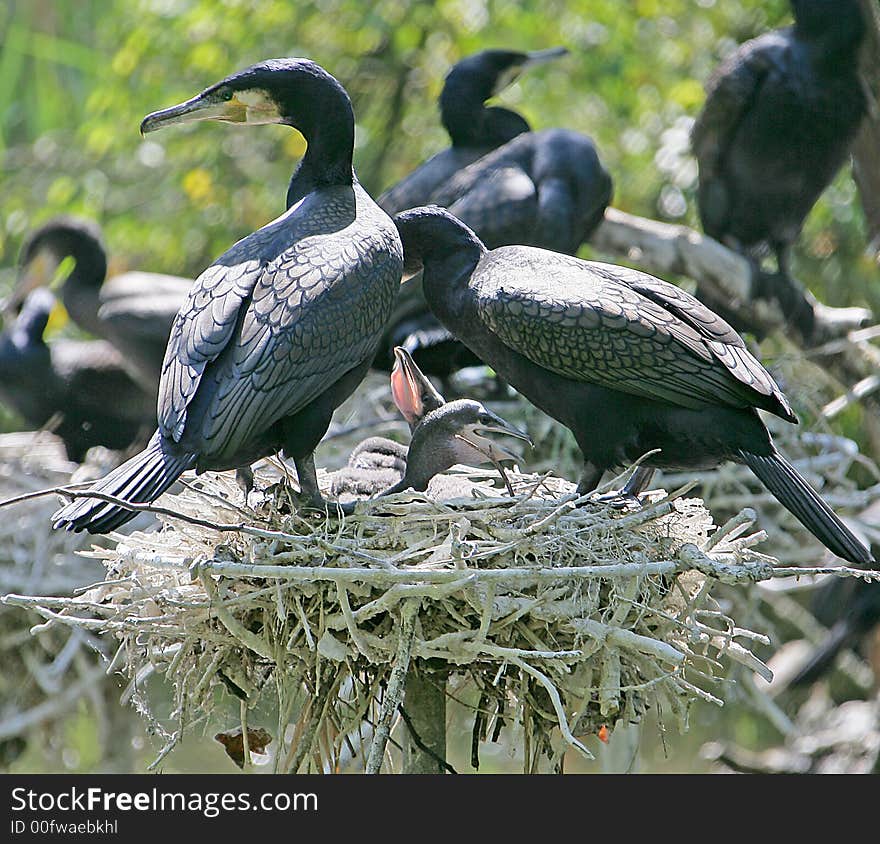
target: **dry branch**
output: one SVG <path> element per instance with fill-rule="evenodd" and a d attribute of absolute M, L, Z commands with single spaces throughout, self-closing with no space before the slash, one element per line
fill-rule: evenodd
<path fill-rule="evenodd" d="M 47 631 L 66 626 L 114 637 L 120 644 L 119 661 L 135 683 L 137 703 L 166 741 L 165 756 L 193 726 L 202 725 L 224 698 L 237 718 L 244 700 L 247 723 L 256 726 L 257 704 L 269 695 L 279 701 L 275 770 L 334 770 L 367 723 L 375 725 L 366 768 L 402 764 L 387 741 L 411 660 L 442 659 L 453 677 L 478 681 L 482 712 L 505 712 L 503 735 L 527 737 L 526 769 L 535 770 L 545 755 L 554 770 L 564 746 L 589 756 L 586 737 L 622 718 L 634 722 L 656 699 L 684 725 L 689 704 L 698 698 L 721 703 L 724 658 L 767 677 L 767 669 L 749 648 L 762 638 L 723 614 L 711 595 L 715 581 L 748 582 L 776 576 L 771 560 L 753 550 L 752 514 L 745 513 L 718 530 L 699 500 L 659 492 L 641 509 L 625 512 L 587 502 L 576 508 L 572 485 L 553 477 L 512 474 L 518 493 L 514 501 L 462 474 L 466 497 L 440 501 L 408 494 L 362 504 L 354 517 L 306 520 L 280 509 L 275 495 L 253 506 L 253 524 L 244 529 L 227 521 L 240 494 L 230 475 L 207 473 L 161 501 L 162 530 L 119 537 L 116 546 L 91 552 L 108 567 L 101 584 L 77 597 L 6 596 L 5 604 L 26 607 L 44 617 Z M 170 723 L 159 723 L 151 714 L 142 679 L 150 673 L 164 675 L 173 693 L 174 713 Z M 258 484 L 268 486 L 269 476 L 258 471 Z"/>

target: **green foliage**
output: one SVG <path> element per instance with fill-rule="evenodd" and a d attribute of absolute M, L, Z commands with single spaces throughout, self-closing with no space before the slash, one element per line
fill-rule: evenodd
<path fill-rule="evenodd" d="M 93 0 L 74 4 L 42 0 L 16 0 L 0 9 L 0 146 L 2 150 L 4 211 L 0 226 L 0 246 L 7 265 L 12 264 L 22 237 L 31 226 L 60 211 L 96 217 L 105 227 L 116 270 L 131 267 L 195 275 L 222 250 L 281 211 L 287 179 L 301 149 L 294 134 L 280 126 L 257 130 L 205 125 L 176 129 L 143 139 L 138 134 L 139 121 L 147 112 L 182 100 L 230 72 L 269 56 L 310 55 L 344 82 L 354 100 L 358 122 L 356 163 L 362 182 L 376 193 L 447 144 L 435 104 L 447 68 L 459 57 L 489 45 L 534 49 L 564 43 L 573 55 L 524 77 L 500 98 L 524 113 L 536 128 L 564 125 L 593 135 L 616 181 L 615 206 L 646 215 L 697 224 L 693 199 L 696 168 L 686 149 L 689 122 L 702 105 L 704 81 L 721 58 L 741 41 L 789 20 L 785 0 L 519 0 L 301 0 Z M 862 213 L 849 175 L 843 173 L 812 214 L 796 267 L 817 293 L 835 304 L 867 302 L 880 310 L 880 294 L 868 292 L 873 269 L 865 258 Z"/>

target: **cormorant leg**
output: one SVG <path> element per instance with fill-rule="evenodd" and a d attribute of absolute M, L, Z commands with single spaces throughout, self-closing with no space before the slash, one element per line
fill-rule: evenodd
<path fill-rule="evenodd" d="M 579 496 L 585 495 L 595 490 L 604 472 L 589 462 L 585 461 L 583 465 L 582 473 L 578 483 L 576 491 Z"/>
<path fill-rule="evenodd" d="M 751 293 L 752 298 L 776 302 L 788 324 L 792 325 L 806 341 L 813 338 L 816 330 L 816 317 L 813 305 L 815 300 L 789 272 L 790 245 L 777 243 L 772 246 L 777 258 L 777 267 L 775 272 L 764 269 L 754 257 L 746 254 L 752 266 L 752 276 Z M 720 306 L 714 309 L 738 331 L 755 330 L 739 323 L 736 317 Z M 759 340 L 764 338 L 759 335 Z"/>
<path fill-rule="evenodd" d="M 647 489 L 654 475 L 655 469 L 643 465 L 636 468 L 633 474 L 624 486 L 620 493 L 637 498 Z"/>
<path fill-rule="evenodd" d="M 653 468 L 639 465 L 625 485 L 618 491 L 612 492 L 598 497 L 598 501 L 612 504 L 612 506 L 623 508 L 630 504 L 641 504 L 640 497 L 649 485 L 655 472 Z"/>
<path fill-rule="evenodd" d="M 244 466 L 236 468 L 236 483 L 242 491 L 246 502 L 250 493 L 254 487 L 254 474 L 251 466 Z"/>
<path fill-rule="evenodd" d="M 325 502 L 318 485 L 313 452 L 303 458 L 294 458 L 300 489 L 299 500 L 300 507 L 323 510 L 325 509 Z"/>

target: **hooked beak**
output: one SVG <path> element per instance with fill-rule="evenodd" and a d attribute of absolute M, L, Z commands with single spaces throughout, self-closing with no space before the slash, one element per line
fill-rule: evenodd
<path fill-rule="evenodd" d="M 264 124 L 281 122 L 281 117 L 276 103 L 263 91 L 256 89 L 243 90 L 228 97 L 220 93 L 215 89 L 208 90 L 180 104 L 147 115 L 143 120 L 140 127 L 141 134 L 145 134 L 168 125 L 204 120 L 215 120 L 234 123 Z"/>
<path fill-rule="evenodd" d="M 392 394 L 395 404 L 406 419 L 411 425 L 416 423 L 424 414 L 424 408 L 421 398 L 421 389 L 416 375 L 417 367 L 408 352 L 399 346 L 394 348 L 395 361 L 390 377 Z"/>
<path fill-rule="evenodd" d="M 426 394 L 432 397 L 434 404 L 438 406 L 446 402 L 419 368 L 407 350 L 397 345 L 394 349 L 395 362 L 390 378 L 393 397 L 396 405 L 411 426 L 418 422 L 425 416 L 426 410 L 424 399 Z"/>
<path fill-rule="evenodd" d="M 493 424 L 477 426 L 471 429 L 465 434 L 457 434 L 461 439 L 486 456 L 489 461 L 496 465 L 503 460 L 519 461 L 521 456 L 484 435 L 507 435 L 526 442 L 531 446 L 535 445 L 529 435 L 495 414 L 491 414 Z"/>
<path fill-rule="evenodd" d="M 570 51 L 565 47 L 560 46 L 553 48 L 529 52 L 526 60 L 520 68 L 523 70 L 553 61 L 568 55 Z"/>
<path fill-rule="evenodd" d="M 493 95 L 498 95 L 525 72 L 535 67 L 555 60 L 568 54 L 569 50 L 564 47 L 556 47 L 543 50 L 533 51 L 525 54 L 525 59 L 520 63 L 512 66 L 497 79 L 493 88 Z"/>

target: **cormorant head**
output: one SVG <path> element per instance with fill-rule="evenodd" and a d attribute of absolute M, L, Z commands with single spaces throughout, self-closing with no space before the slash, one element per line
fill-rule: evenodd
<path fill-rule="evenodd" d="M 416 489 L 425 489 L 430 478 L 458 463 L 469 465 L 492 464 L 503 474 L 501 460 L 520 460 L 519 455 L 494 441 L 489 436 L 499 434 L 507 435 L 532 444 L 530 436 L 506 421 L 479 402 L 467 398 L 447 403 L 426 415 L 414 430 L 408 453 L 406 474 L 402 483 L 404 489 L 408 485 Z"/>
<path fill-rule="evenodd" d="M 149 114 L 141 122 L 141 132 L 145 134 L 167 125 L 202 120 L 216 120 L 235 123 L 256 124 L 280 123 L 292 126 L 308 138 L 316 126 L 328 118 L 341 113 L 343 123 L 350 123 L 352 134 L 354 118 L 349 97 L 340 83 L 316 63 L 306 58 L 282 58 L 260 62 L 221 80 L 194 97 L 178 105 Z"/>
<path fill-rule="evenodd" d="M 409 353 L 403 347 L 394 347 L 395 362 L 390 377 L 392 394 L 396 405 L 413 430 L 426 414 L 443 406 L 445 401 L 433 385 L 417 366 Z"/>
<path fill-rule="evenodd" d="M 11 327 L 0 336 L 0 354 L 7 355 L 11 349 L 22 350 L 29 347 L 40 346 L 44 344 L 43 337 L 49 321 L 51 313 L 56 304 L 55 298 L 49 290 L 39 288 L 32 291 L 25 300 L 20 311 Z"/>
<path fill-rule="evenodd" d="M 39 287 L 55 286 L 65 279 L 70 272 L 58 272 L 65 258 L 72 258 L 74 263 L 88 261 L 90 274 L 99 286 L 107 271 L 106 254 L 99 227 L 91 221 L 69 216 L 57 216 L 31 233 L 23 244 L 19 254 L 19 276 L 15 287 L 3 304 L 3 308 L 7 313 L 17 308 L 25 299 L 31 291 Z"/>
<path fill-rule="evenodd" d="M 482 104 L 509 86 L 527 69 L 556 59 L 569 53 L 565 47 L 559 47 L 540 51 L 524 52 L 496 49 L 485 50 L 460 60 L 448 73 L 440 97 L 442 119 L 454 145 L 500 145 L 531 129 L 522 115 L 504 108 L 483 108 Z"/>
<path fill-rule="evenodd" d="M 864 36 L 865 26 L 859 0 L 790 0 L 795 20 L 796 31 L 802 36 L 821 41 L 836 48 L 855 48 Z"/>
<path fill-rule="evenodd" d="M 472 260 L 474 252 L 479 255 L 487 251 L 485 246 L 475 233 L 464 223 L 444 208 L 434 205 L 405 210 L 394 216 L 393 221 L 398 230 L 404 249 L 404 265 L 402 281 L 412 278 L 423 269 L 426 259 L 460 260 L 465 264 Z"/>

